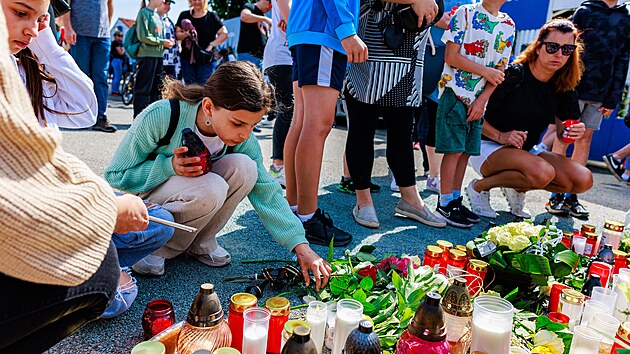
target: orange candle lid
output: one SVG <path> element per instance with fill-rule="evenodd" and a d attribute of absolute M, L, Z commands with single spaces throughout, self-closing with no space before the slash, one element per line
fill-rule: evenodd
<path fill-rule="evenodd" d="M 488 263 L 484 262 L 485 261 L 475 259 L 471 259 L 468 263 L 468 267 L 474 271 L 481 272 L 486 271 L 487 267 L 488 267 Z"/>
<path fill-rule="evenodd" d="M 289 300 L 283 297 L 273 297 L 266 300 L 265 307 L 270 310 L 272 316 L 284 316 L 289 314 L 290 310 L 290 304 Z"/>
<path fill-rule="evenodd" d="M 464 260 L 466 256 L 466 253 L 462 251 L 453 249 L 449 251 L 449 258 L 455 260 L 455 261 Z"/>
<path fill-rule="evenodd" d="M 606 229 L 612 231 L 619 232 L 623 232 L 624 230 L 625 225 L 622 223 L 617 221 L 609 220 L 605 220 L 604 227 Z"/>
<path fill-rule="evenodd" d="M 595 241 L 598 237 L 598 234 L 594 232 L 590 232 L 586 231 L 582 233 L 587 239 L 591 240 L 595 239 Z"/>
<path fill-rule="evenodd" d="M 429 255 L 431 257 L 442 257 L 443 252 L 444 252 L 441 248 L 437 246 L 430 245 L 426 247 L 425 253 Z"/>
<path fill-rule="evenodd" d="M 581 226 L 581 230 L 584 234 L 584 232 L 595 232 L 596 230 L 596 226 L 591 224 L 584 224 Z"/>
<path fill-rule="evenodd" d="M 570 303 L 575 304 L 581 304 L 583 303 L 585 299 L 585 295 L 575 290 L 571 289 L 564 289 L 561 294 L 561 298 Z"/>
<path fill-rule="evenodd" d="M 257 301 L 257 297 L 255 295 L 247 293 L 238 293 L 231 296 L 230 301 L 230 309 L 238 313 L 242 313 L 248 308 L 256 306 Z"/>
<path fill-rule="evenodd" d="M 436 243 L 436 245 L 443 249 L 451 249 L 453 248 L 453 244 L 451 242 L 444 240 L 438 240 Z"/>

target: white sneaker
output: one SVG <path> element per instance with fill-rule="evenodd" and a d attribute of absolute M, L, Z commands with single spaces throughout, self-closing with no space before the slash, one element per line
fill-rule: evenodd
<path fill-rule="evenodd" d="M 390 190 L 393 192 L 400 192 L 400 189 L 396 183 L 396 181 L 394 177 L 392 177 L 392 180 L 390 186 Z"/>
<path fill-rule="evenodd" d="M 467 195 L 473 212 L 478 215 L 484 217 L 492 218 L 496 218 L 497 214 L 492 208 L 489 201 L 490 197 L 490 193 L 487 191 L 479 192 L 475 191 L 473 187 L 477 180 L 478 179 L 473 179 L 468 185 L 465 190 Z"/>
<path fill-rule="evenodd" d="M 269 169 L 269 174 L 274 181 L 278 182 L 281 186 L 285 187 L 286 185 L 286 180 L 285 171 L 283 166 L 278 169 L 272 164 Z"/>
<path fill-rule="evenodd" d="M 163 257 L 152 255 L 148 255 L 139 261 L 131 267 L 133 270 L 135 272 L 142 275 L 147 275 L 160 276 L 164 274 L 165 264 L 165 258 Z"/>
<path fill-rule="evenodd" d="M 262 126 L 269 126 L 273 124 L 273 121 L 268 119 L 269 118 L 265 116 L 259 123 Z"/>
<path fill-rule="evenodd" d="M 527 219 L 531 218 L 531 214 L 528 210 L 524 208 L 525 203 L 526 193 L 522 193 L 515 190 L 516 189 L 502 187 L 501 190 L 503 194 L 506 198 L 510 207 L 512 214 L 518 217 L 522 218 Z"/>
<path fill-rule="evenodd" d="M 227 266 L 231 261 L 231 256 L 222 246 L 218 246 L 212 253 L 208 254 L 203 254 L 201 255 L 190 253 L 189 254 L 195 257 L 202 263 L 211 267 L 220 267 Z"/>
<path fill-rule="evenodd" d="M 425 191 L 426 190 L 440 194 L 440 181 L 439 176 L 435 177 L 431 177 L 430 175 L 427 175 Z"/>

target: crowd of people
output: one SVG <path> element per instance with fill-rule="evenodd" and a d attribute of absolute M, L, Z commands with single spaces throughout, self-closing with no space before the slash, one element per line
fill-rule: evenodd
<path fill-rule="evenodd" d="M 296 255 L 307 287 L 313 281 L 317 290 L 327 284 L 332 268 L 309 245 L 344 247 L 352 241 L 352 234 L 336 227 L 329 214 L 317 203 L 325 141 L 333 126 L 338 96 L 344 94 L 348 124 L 345 159 L 347 166 L 339 188 L 357 195 L 351 215 L 358 224 L 372 229 L 381 227 L 371 193 L 379 188 L 371 182 L 376 124 L 382 116 L 387 130 L 387 161 L 394 178 L 391 188 L 401 192 L 394 213 L 432 227 L 471 227 L 483 217 L 497 217 L 489 202 L 489 190 L 501 187 L 514 216 L 531 218 L 525 207 L 525 193 L 534 189 L 552 192 L 546 209 L 553 214 L 588 217 L 588 212 L 576 197 L 593 187 L 593 175 L 585 166 L 591 139 L 602 119 L 619 104 L 630 56 L 630 9 L 612 0 L 586 1 L 570 19 L 551 19 L 522 53 L 512 59 L 517 24 L 500 8 L 507 0 L 445 1 L 446 13 L 434 0 L 390 1 L 261 0 L 242 6 L 238 61 L 217 61 L 218 48 L 227 40 L 227 28 L 204 0 L 192 0 L 174 23 L 168 16 L 172 0 L 143 0 L 136 21 L 137 53 L 130 53 L 120 32 L 110 42 L 109 29 L 113 7 L 111 0 L 75 0 L 61 18 L 70 53 L 58 45 L 48 0 L 1 0 L 0 47 L 10 54 L 0 57 L 0 146 L 8 153 L 0 157 L 0 205 L 3 253 L 0 271 L 0 305 L 0 352 L 41 352 L 91 320 L 113 317 L 129 309 L 139 290 L 131 273 L 160 276 L 166 272 L 166 260 L 186 253 L 210 268 L 229 265 L 231 254 L 217 243 L 217 236 L 246 196 L 275 242 Z M 100 179 L 75 157 L 63 152 L 59 144 L 59 128 L 88 128 L 115 133 L 106 115 L 109 65 L 113 68 L 112 93 L 116 95 L 126 54 L 135 56 L 137 68 L 134 90 L 134 120 Z M 435 212 L 423 202 L 417 188 L 413 148 L 421 139 L 426 148 L 427 188 L 440 193 Z M 271 167 L 267 168 L 254 130 L 264 116 L 275 119 Z M 629 183 L 629 144 L 603 159 L 618 180 Z M 203 169 L 200 156 L 189 156 L 179 137 L 186 131 L 194 131 L 210 154 Z M 192 234 L 149 221 L 150 216 L 196 227 Z M 403 31 L 394 14 L 406 5 L 416 17 Z M 464 188 L 470 208 L 464 203 L 462 188 L 467 165 L 480 175 Z M 576 142 L 572 158 L 564 156 L 568 141 Z M 422 131 L 414 121 L 427 120 Z"/>

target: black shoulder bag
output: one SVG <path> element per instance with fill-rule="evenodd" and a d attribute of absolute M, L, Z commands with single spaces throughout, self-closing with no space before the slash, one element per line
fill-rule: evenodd
<path fill-rule="evenodd" d="M 421 32 L 434 25 L 442 16 L 444 12 L 444 0 L 434 0 L 438 6 L 438 12 L 433 20 L 429 23 L 423 22 L 422 26 L 418 27 L 418 23 L 419 17 L 413 10 L 410 5 L 398 5 L 381 21 L 386 21 L 390 22 L 383 30 L 383 37 L 385 45 L 392 50 L 398 49 L 402 45 L 405 33 L 414 33 Z M 373 7 L 374 10 L 381 11 L 384 7 L 381 0 L 376 0 L 375 4 Z"/>

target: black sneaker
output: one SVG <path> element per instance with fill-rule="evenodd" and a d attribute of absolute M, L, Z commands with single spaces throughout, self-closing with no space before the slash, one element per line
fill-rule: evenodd
<path fill-rule="evenodd" d="M 257 126 L 254 126 L 253 128 L 253 132 L 255 133 L 259 133 L 263 131 Z"/>
<path fill-rule="evenodd" d="M 458 200 L 453 200 L 444 207 L 442 207 L 440 203 L 438 197 L 438 204 L 436 210 L 445 220 L 449 224 L 456 227 L 461 228 L 468 228 L 473 227 L 474 223 L 467 219 L 462 213 Z"/>
<path fill-rule="evenodd" d="M 325 246 L 329 246 L 331 239 L 334 238 L 333 247 L 342 247 L 348 245 L 352 240 L 352 235 L 335 227 L 332 220 L 328 214 L 320 209 L 317 209 L 314 216 L 303 224 L 305 231 L 306 240 L 310 243 Z"/>
<path fill-rule="evenodd" d="M 564 199 L 564 193 L 557 193 L 556 195 L 550 198 L 546 204 L 545 208 L 550 214 L 562 216 L 567 216 L 569 213 L 569 209 L 565 206 Z"/>
<path fill-rule="evenodd" d="M 608 154 L 604 156 L 601 157 L 610 171 L 618 181 L 623 182 L 622 176 L 625 170 L 624 167 L 624 162 L 625 161 L 614 158 L 612 154 Z"/>
<path fill-rule="evenodd" d="M 569 211 L 569 215 L 570 215 L 576 218 L 583 219 L 588 219 L 590 214 L 580 202 L 579 202 L 576 194 L 571 194 L 570 196 L 564 199 L 564 205 Z"/>
<path fill-rule="evenodd" d="M 347 179 L 347 180 L 342 176 L 340 182 L 337 187 L 338 190 L 344 193 L 352 194 L 356 193 L 354 185 L 352 179 Z M 371 193 L 378 192 L 380 191 L 381 187 L 371 182 L 370 183 L 370 191 Z"/>
<path fill-rule="evenodd" d="M 460 211 L 463 217 L 470 221 L 471 222 L 476 224 L 477 223 L 481 220 L 479 216 L 470 210 L 462 203 L 463 201 L 463 197 L 459 197 L 459 198 L 455 200 L 458 203 Z"/>
<path fill-rule="evenodd" d="M 113 133 L 117 131 L 117 129 L 109 123 L 109 121 L 105 118 L 98 118 L 96 124 L 92 125 L 92 130 L 100 131 L 104 132 Z"/>

